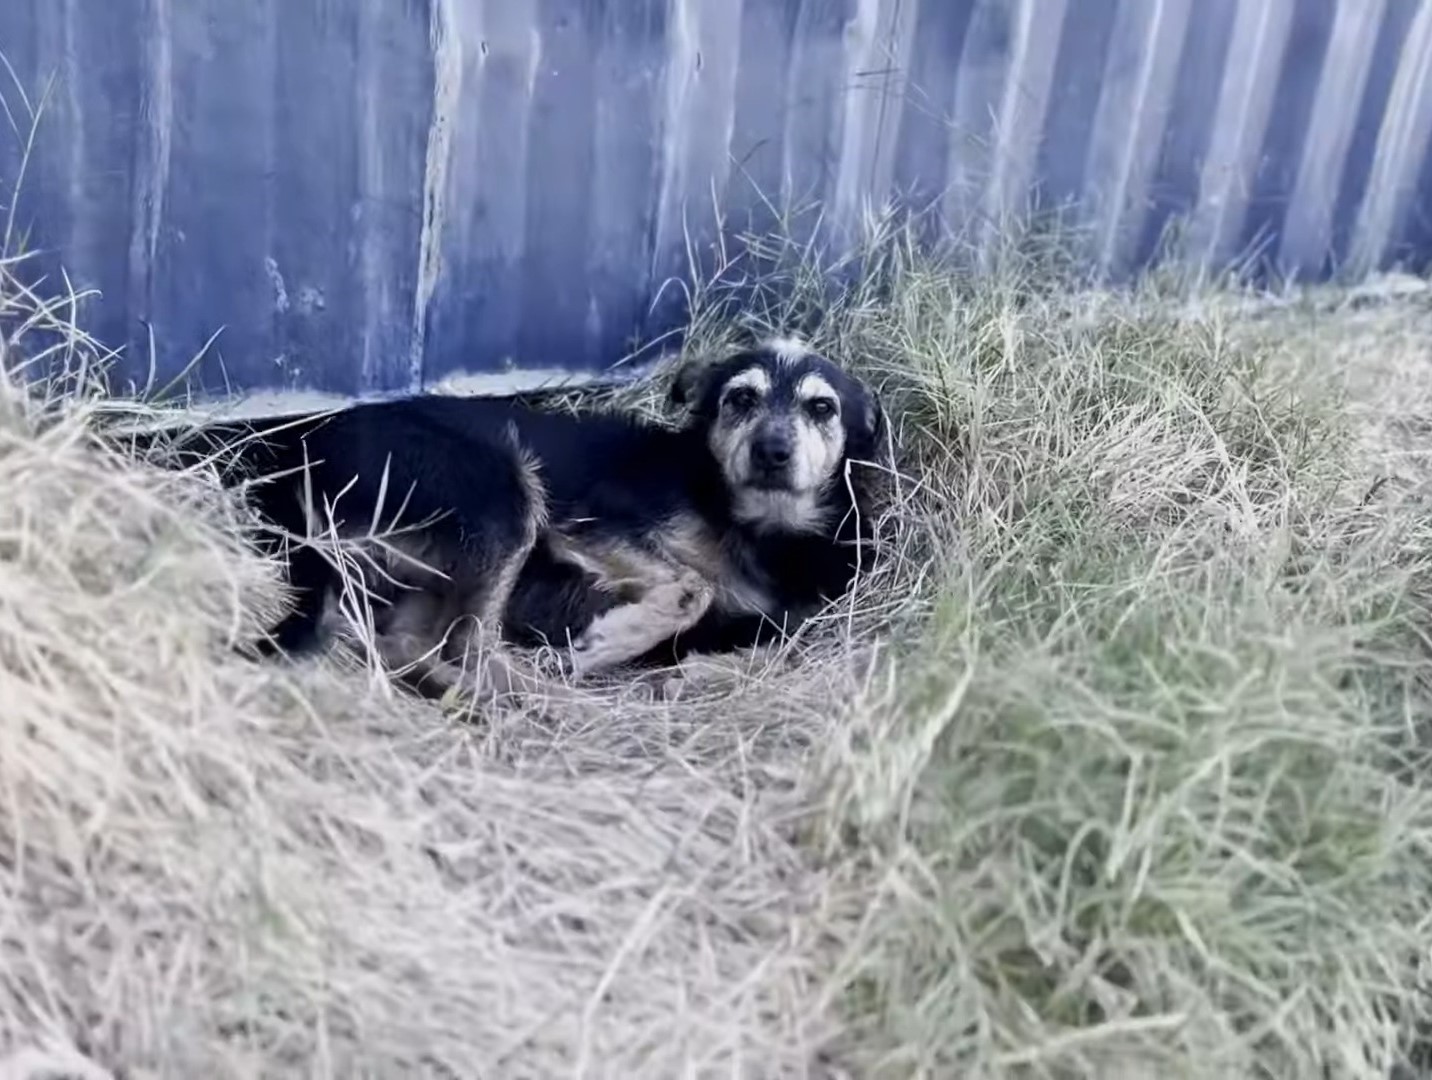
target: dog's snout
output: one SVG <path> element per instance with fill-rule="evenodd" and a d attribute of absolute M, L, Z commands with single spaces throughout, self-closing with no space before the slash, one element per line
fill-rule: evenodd
<path fill-rule="evenodd" d="M 784 467 L 789 463 L 793 455 L 794 447 L 793 441 L 788 433 L 777 430 L 763 432 L 754 442 L 751 451 L 753 461 L 759 468 L 772 469 Z"/>

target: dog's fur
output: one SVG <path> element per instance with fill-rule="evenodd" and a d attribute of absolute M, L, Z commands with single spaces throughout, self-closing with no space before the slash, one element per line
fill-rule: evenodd
<path fill-rule="evenodd" d="M 419 669 L 428 689 L 446 689 L 475 631 L 526 645 L 552 645 L 565 654 L 575 675 L 759 643 L 794 627 L 848 587 L 856 567 L 855 544 L 868 537 L 868 517 L 846 463 L 877 459 L 885 420 L 872 390 L 822 357 L 783 339 L 678 372 L 671 399 L 686 409 L 686 421 L 674 430 L 622 416 L 544 412 L 514 401 L 433 396 L 371 404 L 292 422 L 242 451 L 244 473 L 272 477 L 253 486 L 259 511 L 283 530 L 302 537 L 331 522 L 339 537 L 358 540 L 393 526 L 394 511 L 402 504 L 399 536 L 365 545 L 377 562 L 363 577 L 365 588 L 381 601 L 374 628 L 386 658 Z M 310 545 L 289 553 L 289 576 L 298 604 L 272 635 L 280 651 L 299 651 L 314 641 L 341 578 L 327 557 Z"/>

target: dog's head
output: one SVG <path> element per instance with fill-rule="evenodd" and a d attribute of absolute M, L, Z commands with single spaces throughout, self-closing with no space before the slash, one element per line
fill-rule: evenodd
<path fill-rule="evenodd" d="M 730 490 L 735 517 L 743 523 L 765 530 L 795 532 L 819 531 L 829 525 L 830 493 L 840 484 L 847 459 L 870 460 L 876 457 L 884 423 L 882 408 L 874 391 L 827 359 L 793 340 L 773 339 L 700 368 L 693 365 L 679 372 L 672 386 L 672 401 L 688 408 L 692 423 L 700 428 Z"/>

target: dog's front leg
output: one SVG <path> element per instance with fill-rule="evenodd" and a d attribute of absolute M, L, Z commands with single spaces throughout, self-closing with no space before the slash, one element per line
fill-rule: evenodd
<path fill-rule="evenodd" d="M 660 644 L 694 626 L 703 618 L 713 602 L 715 588 L 698 573 L 688 571 L 669 581 L 652 586 L 640 599 L 608 610 L 594 620 L 574 643 L 571 656 L 572 674 L 578 678 L 607 670 L 639 658 Z"/>

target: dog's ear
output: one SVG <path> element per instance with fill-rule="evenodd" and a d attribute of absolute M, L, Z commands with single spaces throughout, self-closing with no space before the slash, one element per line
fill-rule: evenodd
<path fill-rule="evenodd" d="M 699 401 L 703 393 L 710 374 L 710 365 L 697 360 L 686 360 L 676 370 L 669 388 L 669 401 L 671 405 L 682 408 L 691 407 Z"/>
<path fill-rule="evenodd" d="M 883 442 L 886 420 L 882 401 L 876 391 L 870 390 L 867 404 L 865 418 L 868 437 L 873 443 Z"/>
<path fill-rule="evenodd" d="M 850 440 L 847 450 L 848 456 L 863 460 L 876 460 L 884 449 L 886 418 L 881 400 L 875 390 L 859 383 L 859 388 L 854 405 L 851 425 Z"/>

